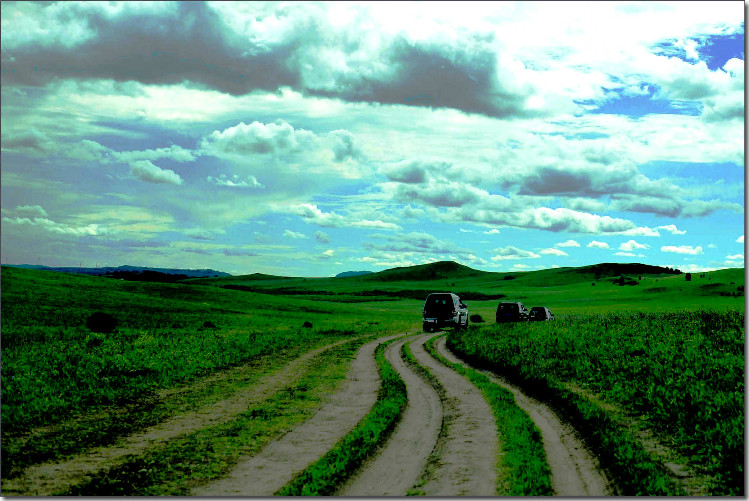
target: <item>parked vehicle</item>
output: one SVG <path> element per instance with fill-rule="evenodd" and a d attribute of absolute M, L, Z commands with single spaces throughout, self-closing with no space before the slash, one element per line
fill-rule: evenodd
<path fill-rule="evenodd" d="M 520 302 L 500 302 L 497 308 L 496 315 L 496 323 L 517 322 L 521 322 L 528 321 L 529 317 L 529 313 L 525 306 Z"/>
<path fill-rule="evenodd" d="M 440 329 L 447 326 L 459 329 L 468 325 L 468 311 L 467 307 L 456 294 L 450 293 L 432 293 L 426 299 L 423 311 L 423 329 L 428 332 Z"/>
<path fill-rule="evenodd" d="M 554 320 L 554 316 L 548 308 L 544 307 L 532 307 L 529 314 L 529 321 L 549 321 Z"/>

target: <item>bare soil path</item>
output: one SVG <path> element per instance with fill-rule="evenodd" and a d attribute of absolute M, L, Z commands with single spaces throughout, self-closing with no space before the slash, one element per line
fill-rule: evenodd
<path fill-rule="evenodd" d="M 438 380 L 445 390 L 446 401 L 443 402 L 445 415 L 448 426 L 444 444 L 437 444 L 442 447 L 438 462 L 434 470 L 429 473 L 421 490 L 428 496 L 496 496 L 497 475 L 496 466 L 499 449 L 495 419 L 491 410 L 478 389 L 460 374 L 437 361 L 425 350 L 424 343 L 433 336 L 423 335 L 411 343 L 411 350 L 418 363 L 428 369 Z"/>
<path fill-rule="evenodd" d="M 408 404 L 403 416 L 387 443 L 378 455 L 363 466 L 359 473 L 349 480 L 336 494 L 344 496 L 404 496 L 416 483 L 436 443 L 442 424 L 442 408 L 439 396 L 433 387 L 426 382 L 409 367 L 400 355 L 403 344 L 410 342 L 412 338 L 393 343 L 387 347 L 385 354 L 387 359 L 405 382 L 408 395 Z"/>
<path fill-rule="evenodd" d="M 520 388 L 488 371 L 481 371 L 493 381 L 512 392 L 518 405 L 529 414 L 541 432 L 548 463 L 551 471 L 552 486 L 558 496 L 593 496 L 597 497 L 615 495 L 614 488 L 602 471 L 597 460 L 587 449 L 572 426 L 562 421 L 552 409 L 535 399 L 524 394 Z M 451 362 L 458 363 L 468 367 L 466 363 L 448 350 L 443 336 L 435 345 L 439 353 Z"/>
<path fill-rule="evenodd" d="M 7 496 L 47 496 L 81 483 L 88 477 L 96 473 L 116 466 L 125 461 L 128 456 L 140 454 L 150 448 L 166 442 L 179 436 L 228 421 L 245 411 L 251 405 L 267 398 L 283 388 L 293 383 L 308 366 L 314 363 L 314 357 L 326 350 L 349 341 L 343 340 L 311 351 L 294 360 L 279 370 L 264 376 L 254 384 L 235 393 L 231 397 L 191 412 L 176 416 L 141 432 L 130 435 L 115 445 L 93 449 L 84 454 L 63 462 L 49 462 L 29 467 L 19 477 L 2 480 L 2 495 Z"/>
<path fill-rule="evenodd" d="M 271 496 L 310 464 L 321 457 L 352 429 L 369 411 L 375 402 L 380 381 L 374 357 L 375 350 L 379 344 L 403 334 L 378 339 L 362 346 L 357 354 L 341 390 L 332 395 L 330 400 L 312 417 L 280 439 L 271 443 L 257 454 L 237 464 L 230 474 L 216 481 L 194 488 L 190 495 L 197 496 Z"/>

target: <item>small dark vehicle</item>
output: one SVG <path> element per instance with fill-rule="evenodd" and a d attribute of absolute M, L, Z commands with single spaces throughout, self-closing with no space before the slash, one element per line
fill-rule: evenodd
<path fill-rule="evenodd" d="M 501 302 L 498 306 L 496 314 L 496 323 L 519 322 L 524 322 L 529 320 L 529 312 L 521 302 Z"/>
<path fill-rule="evenodd" d="M 467 307 L 456 294 L 450 293 L 433 293 L 428 296 L 425 302 L 423 313 L 423 329 L 428 332 L 438 330 L 443 327 L 449 326 L 457 329 L 468 326 L 468 311 Z"/>
<path fill-rule="evenodd" d="M 532 307 L 530 311 L 529 318 L 530 321 L 550 321 L 554 320 L 554 316 L 548 308 L 544 307 Z"/>

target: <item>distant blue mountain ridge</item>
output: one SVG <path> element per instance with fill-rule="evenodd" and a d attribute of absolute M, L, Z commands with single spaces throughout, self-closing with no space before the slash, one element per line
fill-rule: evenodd
<path fill-rule="evenodd" d="M 22 264 L 20 265 L 2 265 L 4 266 L 57 272 L 83 274 L 96 276 L 120 273 L 133 273 L 154 272 L 169 275 L 184 275 L 190 278 L 227 277 L 231 274 L 211 269 L 188 269 L 158 268 L 142 267 L 126 265 L 115 267 L 98 267 L 94 268 L 74 267 L 52 267 L 37 265 Z"/>
<path fill-rule="evenodd" d="M 336 278 L 340 278 L 356 276 L 365 275 L 373 273 L 374 272 L 368 271 L 345 271 L 335 275 Z"/>

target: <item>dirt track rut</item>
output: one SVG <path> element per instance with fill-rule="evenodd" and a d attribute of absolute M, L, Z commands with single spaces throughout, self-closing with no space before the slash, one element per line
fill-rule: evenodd
<path fill-rule="evenodd" d="M 315 356 L 326 350 L 349 341 L 343 340 L 311 351 L 294 360 L 279 370 L 262 377 L 258 382 L 217 403 L 167 420 L 142 432 L 128 436 L 119 444 L 107 447 L 100 447 L 66 461 L 45 463 L 27 468 L 21 476 L 11 479 L 2 479 L 2 495 L 7 496 L 47 496 L 81 483 L 88 477 L 100 471 L 114 467 L 125 461 L 128 456 L 139 454 L 150 448 L 182 435 L 228 421 L 246 410 L 251 404 L 261 401 L 294 381 L 303 367 L 312 362 Z"/>
<path fill-rule="evenodd" d="M 238 464 L 226 477 L 193 489 L 191 496 L 270 496 L 332 447 L 369 412 L 375 401 L 379 384 L 379 378 L 373 354 L 379 344 L 396 336 L 391 336 L 365 344 L 359 350 L 341 390 L 311 418 L 262 450 L 256 455 Z"/>
<path fill-rule="evenodd" d="M 552 486 L 557 496 L 606 496 L 614 494 L 612 486 L 600 468 L 597 460 L 584 445 L 574 428 L 562 421 L 553 410 L 544 404 L 524 394 L 520 388 L 487 371 L 481 371 L 494 382 L 512 392 L 518 405 L 530 415 L 541 433 L 550 470 Z M 447 349 L 444 337 L 437 341 L 436 346 L 439 353 L 450 361 L 469 366 L 464 362 Z"/>
<path fill-rule="evenodd" d="M 429 496 L 495 496 L 497 488 L 497 462 L 500 452 L 494 415 L 479 390 L 463 376 L 433 358 L 423 345 L 439 333 L 411 335 L 390 344 L 385 353 L 388 360 L 405 381 L 409 398 L 407 408 L 389 440 L 336 494 L 347 496 L 404 496 L 412 489 Z M 333 394 L 315 415 L 263 449 L 259 453 L 240 462 L 224 478 L 193 488 L 192 496 L 270 496 L 330 449 L 367 414 L 375 402 L 380 382 L 374 358 L 375 349 L 381 343 L 405 334 L 376 339 L 361 347 L 340 390 Z M 39 496 L 48 495 L 84 481 L 87 476 L 122 463 L 128 455 L 140 453 L 183 434 L 230 420 L 253 403 L 267 397 L 295 380 L 297 371 L 312 364 L 315 355 L 339 342 L 308 353 L 224 401 L 175 418 L 125 439 L 120 445 L 99 449 L 62 463 L 37 465 L 27 469 L 20 477 L 3 482 L 3 495 Z M 612 496 L 614 490 L 572 428 L 561 421 L 552 410 L 495 375 L 486 373 L 495 382 L 512 391 L 519 406 L 528 412 L 541 431 L 556 494 L 562 496 Z M 409 345 L 416 362 L 434 375 L 440 388 L 440 394 L 402 359 L 400 351 L 405 342 Z M 436 341 L 437 352 L 450 361 L 467 365 L 446 349 L 444 335 Z"/>
<path fill-rule="evenodd" d="M 433 387 L 427 383 L 411 369 L 407 365 L 401 357 L 400 350 L 407 340 L 401 340 L 388 346 L 385 353 L 387 359 L 401 376 L 406 384 L 409 400 L 406 411 L 387 444 L 376 458 L 365 465 L 361 472 L 343 486 L 337 494 L 345 496 L 403 496 L 417 481 L 436 443 L 442 425 L 442 409 L 439 396 Z"/>

